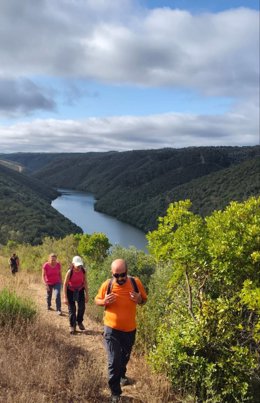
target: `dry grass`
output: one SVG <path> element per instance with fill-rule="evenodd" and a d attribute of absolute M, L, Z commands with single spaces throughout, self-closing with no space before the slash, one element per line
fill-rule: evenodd
<path fill-rule="evenodd" d="M 12 402 L 89 402 L 106 401 L 104 397 L 101 393 L 105 385 L 100 372 L 93 358 L 88 352 L 68 343 L 64 343 L 56 334 L 56 329 L 49 326 L 47 327 L 38 320 L 34 323 L 23 327 L 10 328 L 6 327 L 2 330 L 0 338 L 0 397 L 1 401 Z"/>

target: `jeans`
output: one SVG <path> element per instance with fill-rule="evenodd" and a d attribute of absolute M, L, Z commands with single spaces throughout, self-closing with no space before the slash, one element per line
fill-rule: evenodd
<path fill-rule="evenodd" d="M 135 340 L 136 330 L 128 332 L 121 331 L 105 326 L 104 329 L 104 342 L 106 349 L 108 357 L 108 384 L 112 394 L 117 395 L 121 395 L 122 392 L 120 384 L 120 379 L 125 377 L 127 364 L 130 358 L 131 353 Z"/>
<path fill-rule="evenodd" d="M 75 327 L 77 322 L 79 324 L 83 322 L 84 315 L 85 311 L 85 290 L 83 287 L 82 289 L 76 292 L 69 289 L 67 289 L 68 304 L 69 318 L 69 322 L 71 327 Z M 79 309 L 76 309 L 76 302 L 77 304 L 77 308 Z"/>
<path fill-rule="evenodd" d="M 56 310 L 59 311 L 61 310 L 61 283 L 55 283 L 57 284 L 49 285 L 48 284 L 47 297 L 46 295 L 47 302 L 47 306 L 50 307 L 51 307 L 52 294 L 54 290 L 54 292 L 56 305 Z"/>

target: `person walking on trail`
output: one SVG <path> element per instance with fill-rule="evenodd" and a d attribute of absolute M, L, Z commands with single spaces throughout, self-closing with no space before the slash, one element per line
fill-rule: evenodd
<path fill-rule="evenodd" d="M 136 328 L 136 308 L 137 304 L 144 304 L 147 299 L 147 295 L 143 285 L 139 278 L 135 278 L 128 276 L 127 262 L 123 259 L 117 259 L 113 261 L 111 266 L 112 278 L 105 281 L 101 286 L 95 298 L 95 303 L 99 306 L 105 306 L 104 317 L 104 343 L 107 351 L 108 361 L 108 384 L 111 391 L 111 402 L 119 402 L 122 391 L 121 387 L 130 383 L 126 375 L 127 366 L 135 340 Z"/>
<path fill-rule="evenodd" d="M 88 287 L 86 275 L 86 270 L 83 261 L 80 256 L 74 256 L 72 260 L 72 264 L 65 277 L 63 289 L 64 295 L 64 302 L 68 307 L 69 315 L 70 333 L 75 335 L 77 323 L 79 330 L 84 331 L 85 329 L 83 322 L 85 310 L 85 305 L 88 301 Z"/>
<path fill-rule="evenodd" d="M 17 253 L 13 253 L 9 260 L 9 264 L 11 271 L 11 272 L 14 276 L 18 271 L 19 266 L 20 262 L 19 261 L 19 257 L 15 254 Z"/>
<path fill-rule="evenodd" d="M 54 252 L 49 255 L 48 261 L 43 264 L 42 269 L 42 280 L 46 287 L 46 292 L 47 309 L 52 310 L 51 304 L 52 302 L 52 295 L 54 290 L 55 297 L 56 309 L 58 315 L 62 315 L 61 306 L 61 289 L 62 283 L 61 264 L 57 260 L 57 256 Z"/>

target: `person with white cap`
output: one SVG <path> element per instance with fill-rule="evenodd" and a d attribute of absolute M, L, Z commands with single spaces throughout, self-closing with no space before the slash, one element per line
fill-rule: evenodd
<path fill-rule="evenodd" d="M 75 335 L 76 329 L 76 325 L 78 325 L 79 330 L 83 331 L 85 328 L 83 322 L 85 310 L 85 305 L 88 301 L 88 287 L 86 275 L 86 272 L 82 258 L 79 256 L 74 256 L 72 260 L 72 264 L 65 277 L 63 289 L 64 293 L 64 302 L 68 307 L 69 315 L 70 333 Z"/>

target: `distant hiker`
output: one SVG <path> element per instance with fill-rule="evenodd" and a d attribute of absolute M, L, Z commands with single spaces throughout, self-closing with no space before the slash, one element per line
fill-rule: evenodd
<path fill-rule="evenodd" d="M 65 277 L 63 289 L 64 293 L 64 302 L 68 307 L 69 315 L 70 333 L 73 334 L 76 332 L 76 324 L 78 324 L 78 328 L 82 331 L 86 329 L 85 328 L 83 322 L 85 310 L 85 305 L 88 301 L 88 287 L 86 275 L 86 269 L 84 268 L 84 264 L 80 256 L 74 256 L 72 260 L 72 264 Z"/>
<path fill-rule="evenodd" d="M 16 254 L 17 253 L 13 253 L 9 260 L 9 263 L 11 271 L 11 272 L 14 276 L 17 271 L 18 273 L 19 263 L 20 265 L 19 258 Z"/>
<path fill-rule="evenodd" d="M 147 301 L 147 296 L 144 288 L 141 282 L 138 278 L 129 277 L 127 274 L 128 270 L 126 261 L 122 259 L 117 259 L 111 264 L 112 279 L 108 279 L 102 284 L 95 299 L 96 305 L 105 307 L 104 318 L 104 341 L 108 357 L 108 384 L 111 391 L 111 402 L 119 402 L 122 391 L 121 386 L 129 384 L 129 380 L 126 376 L 126 369 L 135 340 L 136 328 L 136 308 L 137 304 L 143 304 Z"/>
<path fill-rule="evenodd" d="M 47 295 L 46 293 L 47 309 L 51 311 L 52 294 L 54 290 L 55 295 L 56 309 L 58 315 L 62 315 L 61 308 L 61 289 L 62 281 L 61 268 L 61 264 L 57 260 L 57 255 L 54 253 L 50 253 L 49 257 L 47 262 L 43 264 L 42 269 L 42 280 L 46 287 Z"/>

